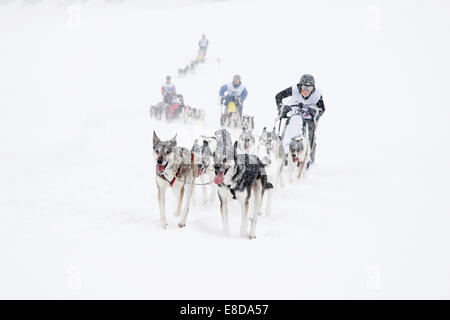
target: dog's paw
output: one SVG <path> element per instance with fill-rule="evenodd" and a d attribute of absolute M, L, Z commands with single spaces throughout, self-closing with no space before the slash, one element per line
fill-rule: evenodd
<path fill-rule="evenodd" d="M 165 223 L 161 223 L 161 226 L 163 230 L 167 229 L 168 224 L 164 222 Z"/>
<path fill-rule="evenodd" d="M 186 225 L 186 223 L 181 222 L 179 223 L 178 224 L 179 229 L 180 228 L 184 228 Z"/>
<path fill-rule="evenodd" d="M 250 234 L 248 237 L 250 240 L 255 239 L 256 239 L 256 235 Z"/>
<path fill-rule="evenodd" d="M 241 230 L 240 232 L 240 236 L 244 238 L 248 237 L 249 235 L 249 233 L 245 230 Z"/>

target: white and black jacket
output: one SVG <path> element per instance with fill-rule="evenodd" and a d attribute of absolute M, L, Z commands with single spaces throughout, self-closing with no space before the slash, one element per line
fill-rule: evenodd
<path fill-rule="evenodd" d="M 313 106 L 317 107 L 320 111 L 319 112 L 319 117 L 325 112 L 325 108 L 321 91 L 315 88 L 311 95 L 305 99 L 300 93 L 300 83 L 287 88 L 276 95 L 275 98 L 277 106 L 281 105 L 283 99 L 286 98 L 291 97 L 290 105 L 295 105 L 302 104 L 304 108 L 308 108 L 308 106 Z"/>

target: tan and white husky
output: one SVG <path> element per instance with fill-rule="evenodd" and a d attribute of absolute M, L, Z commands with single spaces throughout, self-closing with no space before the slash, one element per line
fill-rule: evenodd
<path fill-rule="evenodd" d="M 177 146 L 176 136 L 170 140 L 166 141 L 161 141 L 153 131 L 153 152 L 156 163 L 156 183 L 158 191 L 158 200 L 160 212 L 160 220 L 162 229 L 166 229 L 167 225 L 165 210 L 166 203 L 165 199 L 166 189 L 172 189 L 176 199 L 177 206 L 175 212 L 175 217 L 182 215 L 178 225 L 181 228 L 185 226 L 189 208 L 190 200 L 192 195 L 194 176 L 193 164 L 191 160 L 191 152 L 187 149 Z M 184 208 L 182 206 L 184 199 Z"/>

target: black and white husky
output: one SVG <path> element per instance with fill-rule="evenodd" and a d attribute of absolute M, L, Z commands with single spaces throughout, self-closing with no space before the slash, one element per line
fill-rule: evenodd
<path fill-rule="evenodd" d="M 191 154 L 190 150 L 177 146 L 176 136 L 170 140 L 166 141 L 161 141 L 153 131 L 153 151 L 156 164 L 156 183 L 158 191 L 158 200 L 160 212 L 160 220 L 162 229 L 166 229 L 167 225 L 165 210 L 165 197 L 166 189 L 172 189 L 177 201 L 177 206 L 175 212 L 175 216 L 180 216 L 181 209 L 183 213 L 178 225 L 181 228 L 185 226 L 187 217 L 189 210 L 189 205 L 192 194 L 194 177 L 193 165 L 191 159 Z M 183 210 L 182 209 L 183 198 L 185 203 Z"/>
<path fill-rule="evenodd" d="M 252 239 L 256 237 L 256 229 L 257 217 L 260 206 L 261 200 L 265 190 L 274 187 L 268 183 L 263 163 L 255 155 L 243 154 L 237 154 L 236 150 L 237 146 L 237 141 L 233 146 L 230 134 L 227 130 L 223 129 L 216 132 L 217 142 L 217 147 L 214 156 L 214 169 L 215 173 L 214 182 L 218 187 L 218 194 L 220 202 L 220 208 L 222 219 L 224 236 L 229 237 L 228 212 L 229 201 L 234 199 L 238 201 L 241 207 L 241 223 L 240 236 Z M 248 229 L 248 212 L 250 200 L 254 199 L 253 214 L 251 220 L 250 233 Z"/>
<path fill-rule="evenodd" d="M 254 118 L 253 116 L 245 115 L 242 118 L 242 128 L 246 129 L 247 131 L 252 130 L 253 130 L 255 125 L 254 124 Z"/>
<path fill-rule="evenodd" d="M 284 183 L 283 182 L 282 172 L 285 160 L 285 151 L 280 137 L 275 133 L 275 127 L 270 133 L 265 126 L 258 140 L 257 151 L 258 156 L 264 164 L 268 182 L 272 184 L 274 188 L 268 190 L 265 211 L 266 216 L 271 215 L 272 205 L 272 199 L 274 190 L 279 186 L 283 187 Z"/>

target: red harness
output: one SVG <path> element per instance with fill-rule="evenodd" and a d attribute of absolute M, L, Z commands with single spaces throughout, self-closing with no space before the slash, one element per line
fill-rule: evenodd
<path fill-rule="evenodd" d="M 182 165 L 181 164 L 177 171 L 174 177 L 169 183 L 171 187 L 172 187 L 176 179 L 179 175 L 180 174 Z"/>
<path fill-rule="evenodd" d="M 173 185 L 180 173 L 181 172 L 182 164 L 181 164 L 178 169 L 175 175 L 171 181 L 170 181 L 166 178 L 164 174 L 158 174 L 158 175 L 169 183 L 172 188 Z"/>

